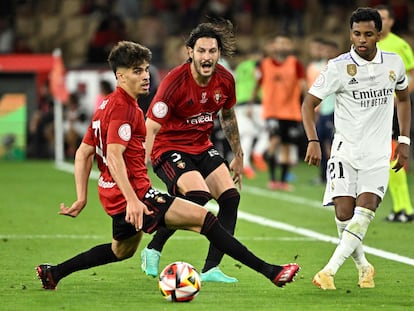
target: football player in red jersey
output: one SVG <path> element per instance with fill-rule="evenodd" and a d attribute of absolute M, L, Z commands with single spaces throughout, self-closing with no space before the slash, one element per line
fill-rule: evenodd
<path fill-rule="evenodd" d="M 87 204 L 88 182 L 94 159 L 96 159 L 100 173 L 98 184 L 98 192 L 101 203 L 106 212 L 112 219 L 112 230 L 113 238 L 111 243 L 98 245 L 57 265 L 41 264 L 36 269 L 44 289 L 55 290 L 59 281 L 73 272 L 126 259 L 133 256 L 138 247 L 144 232 L 151 233 L 162 227 L 189 230 L 205 235 L 210 242 L 222 251 L 267 277 L 277 286 L 281 287 L 292 281 L 299 269 L 298 264 L 275 265 L 269 264 L 257 257 L 225 230 L 214 215 L 195 203 L 158 192 L 152 187 L 147 173 L 144 144 L 146 133 L 144 115 L 137 103 L 138 96 L 148 93 L 150 85 L 149 64 L 152 55 L 149 49 L 139 44 L 127 41 L 121 41 L 111 51 L 108 61 L 117 79 L 117 89 L 103 100 L 94 115 L 82 142 L 75 154 L 75 178 L 77 198 L 70 206 L 60 205 L 60 214 L 76 218 Z"/>
<path fill-rule="evenodd" d="M 220 222 L 230 233 L 234 233 L 240 196 L 235 183 L 241 187 L 241 178 L 243 170 L 243 155 L 234 108 L 236 102 L 235 91 L 235 82 L 232 74 L 219 63 L 220 57 L 232 55 L 236 47 L 233 26 L 230 21 L 222 20 L 216 22 L 199 24 L 190 34 L 185 43 L 189 57 L 187 62 L 172 69 L 161 82 L 148 110 L 146 123 L 147 131 L 146 144 L 147 158 L 151 158 L 154 171 L 166 185 L 170 194 L 185 198 L 203 206 L 213 197 L 220 207 L 217 216 Z M 142 268 L 145 273 L 154 277 L 158 275 L 159 260 L 164 244 L 175 231 L 162 228 L 156 233 L 148 245 L 142 252 Z M 224 253 L 210 245 L 209 251 L 201 275 L 202 281 L 224 282 L 229 283 L 238 282 L 235 278 L 226 275 L 218 268 Z M 234 155 L 233 159 L 228 167 L 224 158 L 214 147 L 210 137 L 216 117 L 219 116 L 222 128 Z"/>

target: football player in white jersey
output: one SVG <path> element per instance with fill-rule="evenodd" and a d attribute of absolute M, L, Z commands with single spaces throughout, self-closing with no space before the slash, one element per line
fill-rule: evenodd
<path fill-rule="evenodd" d="M 375 286 L 374 280 L 375 270 L 365 257 L 362 245 L 362 241 L 379 205 L 383 198 L 387 188 L 389 173 L 391 150 L 392 123 L 394 104 L 394 95 L 398 97 L 397 110 L 400 131 L 399 142 L 395 154 L 397 161 L 392 169 L 399 171 L 409 159 L 411 109 L 404 64 L 398 54 L 381 51 L 377 47 L 382 27 L 381 17 L 376 10 L 369 8 L 359 8 L 350 15 L 350 39 L 352 43 L 350 51 L 330 61 L 311 87 L 304 100 L 302 108 L 303 121 L 308 141 L 308 145 L 305 160 L 309 165 L 320 165 L 321 150 L 315 126 L 315 107 L 320 104 L 321 100 L 334 93 L 336 97 L 334 116 L 335 132 L 327 172 L 327 185 L 323 203 L 333 203 L 335 207 L 335 220 L 339 235 L 340 241 L 326 266 L 314 276 L 313 283 L 322 289 L 335 289 L 334 276 L 346 259 L 352 255 L 359 272 L 358 286 L 362 288 L 371 288 Z"/>

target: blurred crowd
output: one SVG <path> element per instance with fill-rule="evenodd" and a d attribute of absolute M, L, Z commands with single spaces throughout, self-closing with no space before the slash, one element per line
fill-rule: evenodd
<path fill-rule="evenodd" d="M 335 36 L 341 46 L 347 45 L 348 40 L 343 25 L 350 12 L 358 6 L 374 6 L 384 2 L 393 6 L 396 16 L 394 30 L 397 34 L 409 34 L 413 32 L 414 24 L 408 19 L 414 8 L 409 0 L 367 0 L 363 1 L 353 0 L 153 0 L 70 0 L 66 1 L 54 0 L 11 0 L 0 2 L 0 53 L 49 53 L 58 47 L 62 49 L 65 62 L 68 68 L 75 67 L 105 65 L 108 52 L 115 42 L 124 39 L 137 41 L 151 48 L 154 55 L 153 64 L 165 69 L 171 67 L 176 49 L 191 28 L 207 18 L 228 18 L 236 25 L 239 50 L 247 50 L 262 45 L 266 38 L 278 32 L 292 35 L 297 41 L 301 42 L 316 34 Z M 306 62 L 306 44 L 297 44 L 299 56 Z M 229 62 L 234 67 L 237 62 L 237 57 Z"/>
<path fill-rule="evenodd" d="M 107 68 L 106 60 L 111 47 L 120 40 L 131 40 L 142 43 L 153 51 L 153 60 L 151 69 L 152 83 L 151 96 L 155 92 L 159 81 L 169 69 L 185 61 L 187 57 L 183 42 L 191 29 L 198 23 L 217 18 L 230 19 L 237 28 L 237 54 L 232 58 L 222 59 L 222 63 L 235 73 L 247 62 L 252 64 L 269 55 L 293 55 L 303 69 L 303 74 L 296 78 L 303 86 L 297 100 L 299 104 L 308 88 L 328 59 L 349 49 L 349 33 L 346 26 L 350 12 L 359 6 L 391 5 L 395 14 L 394 32 L 405 38 L 413 47 L 414 20 L 410 21 L 409 16 L 413 13 L 414 3 L 407 0 L 364 0 L 146 0 L 15 0 L 0 2 L 0 53 L 51 53 L 56 47 L 62 50 L 65 64 L 68 69 L 87 68 Z M 270 188 L 281 187 L 276 182 L 279 174 L 269 158 L 275 158 L 280 165 L 281 179 L 288 182 L 294 179 L 289 168 L 297 163 L 304 151 L 304 132 L 299 130 L 293 144 L 285 146 L 271 140 L 258 141 L 259 135 L 254 135 L 254 131 L 241 131 L 241 137 L 245 142 L 244 149 L 248 151 L 245 166 L 245 177 L 253 178 L 256 170 L 270 171 Z M 52 99 L 47 84 L 42 89 L 37 109 L 30 119 L 28 130 L 28 157 L 52 158 L 54 150 L 53 117 Z M 65 106 L 65 156 L 71 160 L 90 117 L 79 103 L 79 95 L 74 92 Z M 320 119 L 327 122 L 327 140 L 323 147 L 325 160 L 329 157 L 330 125 L 332 131 L 332 106 L 327 103 L 320 112 Z M 212 138 L 225 157 L 231 157 L 229 148 L 218 124 Z M 279 51 L 275 39 L 281 33 L 290 39 L 288 52 L 285 42 Z M 101 92 L 95 102 L 112 90 L 108 81 L 100 81 Z M 326 166 L 322 165 L 320 173 L 315 176 L 315 183 L 324 183 Z M 243 94 L 236 94 L 239 101 L 237 108 L 239 115 L 245 114 L 243 106 Z M 150 96 L 139 101 L 144 111 L 151 100 Z M 257 122 L 251 124 L 260 134 L 264 133 Z M 245 96 L 247 101 L 254 94 L 250 91 Z M 276 156 L 274 150 L 286 150 Z M 245 119 L 243 129 L 248 129 L 247 124 Z M 249 88 L 242 86 L 244 92 Z M 257 97 L 257 104 L 262 101 Z"/>

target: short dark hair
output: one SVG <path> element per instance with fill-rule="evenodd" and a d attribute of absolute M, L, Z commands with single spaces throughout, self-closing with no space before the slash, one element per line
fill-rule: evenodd
<path fill-rule="evenodd" d="M 187 47 L 194 48 L 196 41 L 200 38 L 216 38 L 220 51 L 223 56 L 230 56 L 234 54 L 236 50 L 236 41 L 233 24 L 229 20 L 221 19 L 214 20 L 216 21 L 206 23 L 202 23 L 192 30 L 188 38 L 186 39 L 185 44 Z"/>
<path fill-rule="evenodd" d="M 378 31 L 382 31 L 382 20 L 380 15 L 376 9 L 371 8 L 367 7 L 362 7 L 364 8 L 359 8 L 355 10 L 352 14 L 350 18 L 350 28 L 352 29 L 354 23 L 364 22 L 367 21 L 374 21 L 375 27 Z"/>
<path fill-rule="evenodd" d="M 126 68 L 131 68 L 136 67 L 146 62 L 150 62 L 152 58 L 152 52 L 146 47 L 140 44 L 130 41 L 120 41 L 113 47 L 108 57 L 108 62 L 111 69 L 116 74 L 117 69 L 121 67 Z"/>

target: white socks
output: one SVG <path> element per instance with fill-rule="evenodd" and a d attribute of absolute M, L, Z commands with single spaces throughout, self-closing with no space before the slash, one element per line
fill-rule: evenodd
<path fill-rule="evenodd" d="M 367 231 L 369 224 L 374 218 L 375 212 L 365 208 L 357 206 L 354 211 L 353 217 L 347 221 L 340 221 L 336 219 L 336 222 L 340 239 L 339 243 L 328 263 L 323 270 L 328 271 L 334 275 L 347 258 L 352 255 L 352 257 L 358 267 L 369 264 L 365 257 L 362 245 L 362 241 Z"/>

